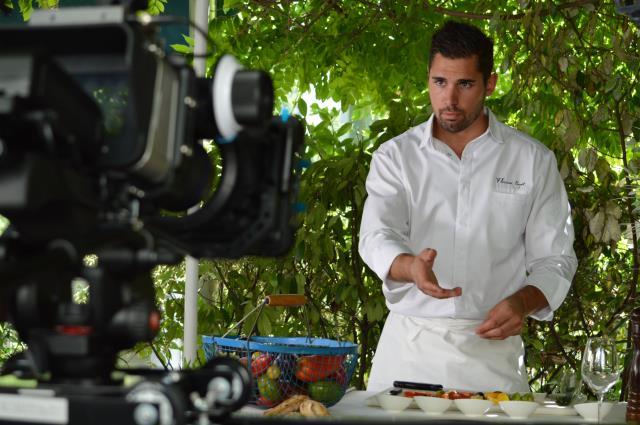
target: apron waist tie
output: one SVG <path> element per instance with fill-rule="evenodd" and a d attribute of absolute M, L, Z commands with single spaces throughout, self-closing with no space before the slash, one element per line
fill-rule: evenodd
<path fill-rule="evenodd" d="M 408 335 L 409 339 L 413 342 L 419 336 L 422 331 L 429 331 L 434 332 L 443 336 L 447 333 L 451 332 L 452 333 L 474 335 L 475 337 L 475 329 L 484 321 L 477 319 L 462 319 L 440 318 L 424 318 L 407 316 L 406 319 L 414 325 Z"/>

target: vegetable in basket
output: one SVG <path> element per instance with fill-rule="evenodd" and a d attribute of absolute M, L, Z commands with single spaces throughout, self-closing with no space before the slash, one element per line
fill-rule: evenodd
<path fill-rule="evenodd" d="M 271 364 L 267 369 L 266 373 L 269 379 L 276 380 L 281 377 L 281 371 L 280 367 L 276 364 Z"/>
<path fill-rule="evenodd" d="M 330 356 L 316 355 L 311 355 L 309 356 L 304 356 L 299 358 L 297 367 L 296 376 L 298 379 L 304 382 L 314 382 L 322 380 L 328 377 L 339 370 L 345 358 L 343 355 Z"/>
<path fill-rule="evenodd" d="M 273 360 L 273 357 L 269 354 L 264 353 L 256 356 L 251 361 L 251 371 L 254 377 L 257 377 L 263 374 L 267 371 Z"/>
<path fill-rule="evenodd" d="M 324 381 L 313 382 L 309 383 L 309 394 L 312 399 L 327 404 L 332 404 L 338 401 L 343 395 L 343 387 L 335 381 L 329 380 L 322 380 Z"/>
<path fill-rule="evenodd" d="M 267 401 L 272 402 L 276 402 L 282 399 L 283 395 L 281 390 L 280 385 L 277 380 L 272 379 L 266 374 L 264 374 L 257 379 L 257 384 L 260 395 Z"/>

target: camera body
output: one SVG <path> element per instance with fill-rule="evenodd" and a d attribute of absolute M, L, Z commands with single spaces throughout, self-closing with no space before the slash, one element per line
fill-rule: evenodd
<path fill-rule="evenodd" d="M 183 57 L 167 54 L 156 39 L 156 27 L 143 15 L 131 14 L 145 3 L 138 1 L 123 5 L 35 11 L 28 27 L 0 27 L 0 39 L 12 41 L 0 47 L 0 213 L 10 220 L 10 226 L 0 237 L 0 320 L 10 320 L 29 347 L 29 361 L 19 357 L 5 364 L 5 372 L 18 372 L 46 384 L 71 388 L 79 383 L 95 386 L 121 384 L 112 377 L 117 352 L 141 341 L 151 341 L 158 331 L 159 319 L 150 272 L 155 265 L 180 263 L 185 254 L 205 258 L 234 258 L 246 255 L 275 256 L 285 253 L 293 242 L 296 228 L 295 207 L 300 172 L 298 162 L 304 142 L 304 127 L 295 117 L 273 117 L 273 91 L 270 77 L 262 71 L 244 70 L 232 56 L 221 56 L 210 79 L 197 77 Z M 80 305 L 72 300 L 71 282 L 79 277 L 89 284 L 89 303 Z M 220 163 L 214 165 L 201 139 L 213 139 L 218 146 Z M 96 254 L 97 265 L 89 266 L 83 261 L 88 254 Z"/>

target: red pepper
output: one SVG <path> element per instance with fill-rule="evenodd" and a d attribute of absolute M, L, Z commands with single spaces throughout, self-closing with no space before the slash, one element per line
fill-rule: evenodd
<path fill-rule="evenodd" d="M 296 377 L 303 382 L 315 382 L 327 378 L 336 372 L 341 367 L 344 360 L 344 356 L 332 356 L 312 355 L 302 357 L 298 360 L 298 364 L 296 372 Z"/>
<path fill-rule="evenodd" d="M 273 360 L 272 356 L 268 354 L 262 354 L 255 358 L 251 360 L 251 370 L 254 377 L 259 376 L 266 372 Z"/>

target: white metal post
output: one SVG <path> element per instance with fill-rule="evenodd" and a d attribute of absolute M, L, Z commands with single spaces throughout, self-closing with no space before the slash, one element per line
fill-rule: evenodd
<path fill-rule="evenodd" d="M 197 308 L 199 276 L 199 260 L 187 255 L 186 260 L 184 306 L 183 363 L 183 367 L 193 365 L 197 357 L 197 331 L 198 325 Z M 204 35 L 199 31 L 194 31 L 194 66 L 195 74 L 199 77 L 205 76 L 206 70 L 206 58 L 202 56 L 207 50 L 207 41 Z M 210 0 L 195 0 L 195 8 L 193 0 L 190 4 L 192 19 L 198 27 L 206 32 L 208 31 L 209 9 Z"/>

